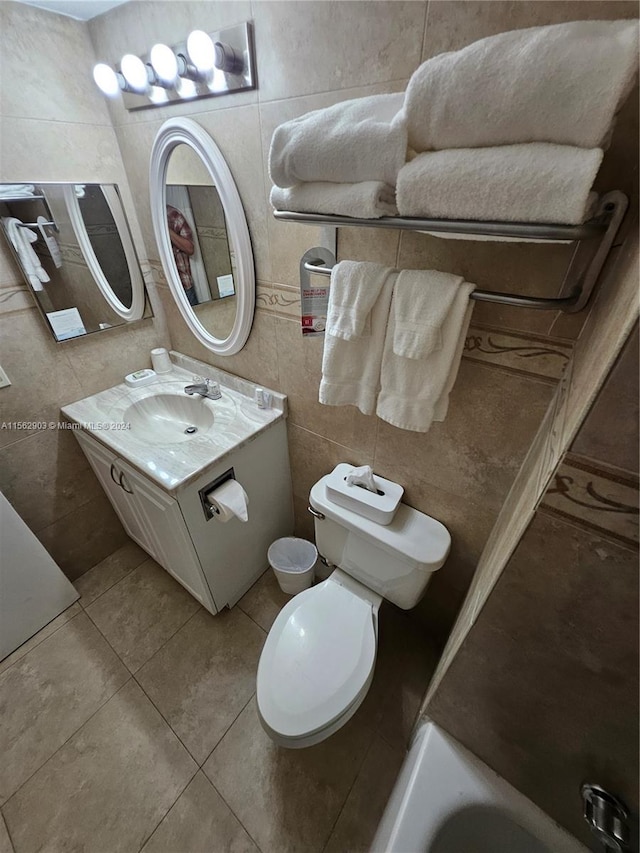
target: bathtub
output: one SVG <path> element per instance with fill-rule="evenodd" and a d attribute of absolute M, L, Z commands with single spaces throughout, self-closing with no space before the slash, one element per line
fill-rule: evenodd
<path fill-rule="evenodd" d="M 477 758 L 431 722 L 425 722 L 419 730 L 402 767 L 373 842 L 371 853 L 588 853 L 587 849 L 553 821 L 535 805 Z M 579 796 L 576 791 L 576 808 L 580 808 Z"/>

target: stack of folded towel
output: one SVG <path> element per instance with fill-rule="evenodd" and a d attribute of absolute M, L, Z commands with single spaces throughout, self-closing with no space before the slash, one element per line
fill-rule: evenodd
<path fill-rule="evenodd" d="M 574 224 L 583 222 L 592 212 L 595 200 L 590 191 L 598 171 L 617 111 L 633 86 L 637 64 L 637 24 L 633 21 L 581 21 L 509 32 L 482 39 L 461 50 L 437 56 L 423 64 L 410 79 L 405 104 L 410 148 L 419 154 L 400 170 L 397 193 L 399 213 L 406 216 L 484 220 L 513 220 Z"/>
<path fill-rule="evenodd" d="M 395 203 L 395 186 L 398 174 L 406 160 L 407 142 L 407 128 L 402 110 L 404 93 L 373 96 L 344 102 L 302 116 L 279 126 L 273 134 L 270 152 L 270 173 L 274 186 L 271 192 L 271 203 L 277 209 L 371 218 L 397 214 Z"/>
<path fill-rule="evenodd" d="M 544 222 L 577 224 L 590 217 L 596 200 L 591 191 L 616 115 L 634 84 L 638 60 L 638 37 L 636 21 L 579 21 L 508 32 L 482 39 L 461 50 L 436 56 L 421 65 L 411 78 L 405 95 L 383 95 L 344 102 L 283 124 L 274 133 L 270 155 L 270 172 L 274 185 L 270 198 L 274 208 L 370 218 L 396 214 L 415 217 Z"/>
<path fill-rule="evenodd" d="M 469 297 L 475 286 L 456 276 L 431 270 L 397 272 L 377 264 L 344 261 L 333 267 L 319 398 L 326 405 L 355 405 L 365 414 L 374 414 L 399 428 L 426 433 L 434 421 L 442 421 L 447 413 L 449 394 L 456 379 L 472 309 Z"/>

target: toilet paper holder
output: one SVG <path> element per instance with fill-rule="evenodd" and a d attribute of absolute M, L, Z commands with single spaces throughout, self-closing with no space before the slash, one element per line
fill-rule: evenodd
<path fill-rule="evenodd" d="M 214 508 L 207 500 L 208 495 L 210 494 L 227 480 L 236 479 L 234 469 L 232 467 L 219 476 L 206 486 L 199 490 L 199 495 L 202 508 L 207 521 L 216 518 L 216 512 Z"/>

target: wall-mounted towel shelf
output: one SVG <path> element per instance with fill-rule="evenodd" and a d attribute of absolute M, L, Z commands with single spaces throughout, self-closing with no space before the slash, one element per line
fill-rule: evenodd
<path fill-rule="evenodd" d="M 598 238 L 599 242 L 587 266 L 574 276 L 571 271 L 579 265 L 571 262 L 563 288 L 566 296 L 544 298 L 481 290 L 475 290 L 471 297 L 475 300 L 545 310 L 559 310 L 569 313 L 574 313 L 583 309 L 589 300 L 628 207 L 628 199 L 622 192 L 612 191 L 601 197 L 595 217 L 581 225 L 503 222 L 487 222 L 463 220 L 443 220 L 391 217 L 375 219 L 359 219 L 341 216 L 283 211 L 274 211 L 274 217 L 279 220 L 338 227 L 366 227 L 389 228 L 422 232 L 449 233 L 499 238 L 506 237 L 543 241 L 584 241 Z M 326 259 L 310 257 L 307 252 L 301 264 L 301 272 L 324 275 L 331 275 L 331 267 L 326 265 Z"/>

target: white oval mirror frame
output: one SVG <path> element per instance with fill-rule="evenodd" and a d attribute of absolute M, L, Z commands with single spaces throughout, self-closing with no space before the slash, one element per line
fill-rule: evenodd
<path fill-rule="evenodd" d="M 152 147 L 150 165 L 150 191 L 151 213 L 155 238 L 160 252 L 162 265 L 172 294 L 185 321 L 199 342 L 217 355 L 233 355 L 242 349 L 250 333 L 255 309 L 255 276 L 253 256 L 249 232 L 240 196 L 230 170 L 220 150 L 205 130 L 191 119 L 176 117 L 167 120 L 159 129 Z M 202 325 L 189 302 L 175 266 L 166 219 L 166 176 L 171 153 L 179 144 L 186 144 L 198 155 L 206 167 L 218 192 L 227 222 L 228 233 L 235 254 L 237 309 L 233 327 L 228 337 L 221 339 L 214 336 Z"/>
<path fill-rule="evenodd" d="M 145 305 L 145 296 L 143 280 L 134 246 L 119 196 L 114 186 L 100 186 L 114 220 L 127 262 L 131 282 L 132 298 L 131 305 L 127 306 L 117 297 L 105 275 L 95 253 L 84 222 L 74 185 L 66 185 L 63 190 L 65 202 L 73 229 L 88 267 L 104 298 L 117 315 L 129 322 L 138 320 L 143 317 Z"/>

